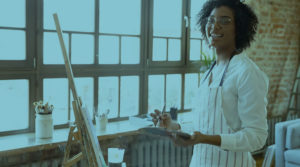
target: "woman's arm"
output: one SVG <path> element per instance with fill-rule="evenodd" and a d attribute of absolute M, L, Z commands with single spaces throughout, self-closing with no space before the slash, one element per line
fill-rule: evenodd
<path fill-rule="evenodd" d="M 266 104 L 267 105 L 266 97 L 268 88 L 268 83 L 267 79 L 263 78 L 263 74 L 255 70 L 251 69 L 244 71 L 241 76 L 240 81 L 238 88 L 238 115 L 234 115 L 239 117 L 241 121 L 241 128 L 237 131 L 230 134 L 210 135 L 203 134 L 199 132 L 194 132 L 192 139 L 188 140 L 184 140 L 178 137 L 173 137 L 174 142 L 180 145 L 188 146 L 201 143 L 214 145 L 219 146 L 224 150 L 241 151 L 248 151 L 252 152 L 264 146 L 267 136 Z"/>
<path fill-rule="evenodd" d="M 199 143 L 209 144 L 219 146 L 221 145 L 221 136 L 219 135 L 201 135 L 203 136 L 198 138 L 200 139 L 198 139 Z"/>
<path fill-rule="evenodd" d="M 252 66 L 247 66 L 240 72 L 240 76 L 237 80 L 237 92 L 238 100 L 237 107 L 238 115 L 231 115 L 239 117 L 240 123 L 240 128 L 236 129 L 235 132 L 228 134 L 220 134 L 221 138 L 221 148 L 225 150 L 240 151 L 247 151 L 251 152 L 259 149 L 263 147 L 266 141 L 268 135 L 267 128 L 268 130 L 267 121 L 267 113 L 266 108 L 267 104 L 268 80 L 264 73 L 257 68 L 255 68 Z"/>
<path fill-rule="evenodd" d="M 179 136 L 174 135 L 173 137 L 172 135 L 172 140 L 178 145 L 184 146 L 188 146 L 198 144 L 209 144 L 219 146 L 221 145 L 221 136 L 219 135 L 207 135 L 200 133 L 202 132 L 195 131 L 191 138 L 189 139 L 184 139 Z"/>

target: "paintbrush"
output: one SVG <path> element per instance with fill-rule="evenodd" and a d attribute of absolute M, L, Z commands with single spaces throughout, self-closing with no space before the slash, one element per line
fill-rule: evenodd
<path fill-rule="evenodd" d="M 159 117 L 160 120 L 162 120 L 162 116 L 166 113 L 166 106 L 165 104 L 162 110 L 161 115 Z"/>

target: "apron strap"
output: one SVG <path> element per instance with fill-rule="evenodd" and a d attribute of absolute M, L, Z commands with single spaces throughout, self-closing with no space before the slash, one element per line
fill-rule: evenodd
<path fill-rule="evenodd" d="M 216 61 L 215 60 L 209 70 L 209 71 L 205 77 L 203 81 L 205 81 L 212 70 L 215 65 L 216 65 Z"/>

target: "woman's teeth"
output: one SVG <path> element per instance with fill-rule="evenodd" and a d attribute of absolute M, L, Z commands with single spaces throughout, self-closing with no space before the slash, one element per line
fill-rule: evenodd
<path fill-rule="evenodd" d="M 211 34 L 211 37 L 214 38 L 218 38 L 223 37 L 223 34 Z"/>

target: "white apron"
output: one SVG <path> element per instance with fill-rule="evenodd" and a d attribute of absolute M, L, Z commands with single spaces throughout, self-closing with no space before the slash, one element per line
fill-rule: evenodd
<path fill-rule="evenodd" d="M 227 70 L 229 63 L 228 63 L 224 71 L 221 79 L 215 78 L 214 76 L 214 81 L 218 80 L 220 84 L 213 84 L 209 85 L 209 80 L 207 76 L 211 73 L 211 71 L 215 64 L 211 68 L 200 87 L 200 96 L 198 100 L 199 103 L 197 113 L 197 118 L 196 127 L 194 127 L 194 131 L 199 131 L 204 134 L 212 135 L 229 134 L 234 132 L 226 123 L 225 118 L 223 114 L 222 101 L 222 90 L 223 80 Z M 255 162 L 251 156 L 250 152 L 242 152 L 226 151 L 217 146 L 206 144 L 198 144 L 194 146 L 193 155 L 190 165 L 190 167 L 247 167 L 251 167 L 255 166 Z"/>

